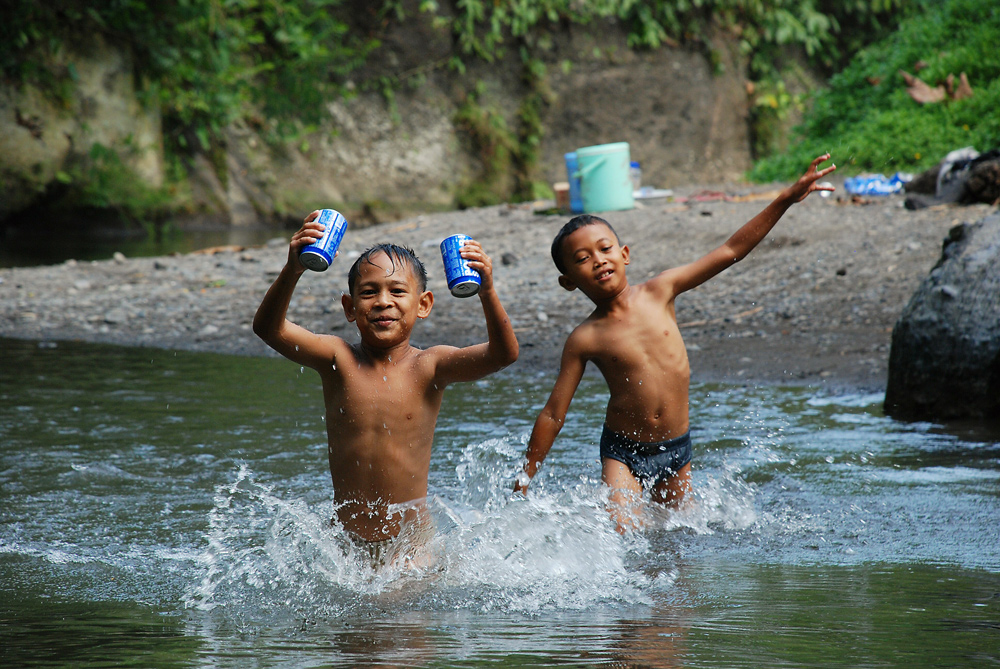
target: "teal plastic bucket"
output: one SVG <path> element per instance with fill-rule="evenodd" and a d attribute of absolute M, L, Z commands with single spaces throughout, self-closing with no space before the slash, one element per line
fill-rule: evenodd
<path fill-rule="evenodd" d="M 634 209 L 633 186 L 630 173 L 630 152 L 629 143 L 620 142 L 580 148 L 576 150 L 581 186 L 581 198 L 585 212 L 597 212 Z"/>

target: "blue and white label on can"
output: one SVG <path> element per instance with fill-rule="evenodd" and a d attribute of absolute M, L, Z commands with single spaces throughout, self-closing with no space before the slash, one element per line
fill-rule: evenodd
<path fill-rule="evenodd" d="M 467 260 L 461 257 L 460 250 L 467 241 L 471 241 L 471 237 L 461 234 L 457 234 L 444 239 L 440 245 L 448 287 L 454 297 L 467 297 L 475 295 L 480 290 L 481 278 L 478 272 L 470 268 Z"/>
<path fill-rule="evenodd" d="M 333 260 L 344 236 L 347 226 L 347 220 L 338 212 L 331 209 L 323 209 L 314 221 L 325 226 L 322 237 L 312 244 L 301 249 L 299 256 L 300 263 L 308 269 L 319 272 L 324 271 L 329 267 Z"/>

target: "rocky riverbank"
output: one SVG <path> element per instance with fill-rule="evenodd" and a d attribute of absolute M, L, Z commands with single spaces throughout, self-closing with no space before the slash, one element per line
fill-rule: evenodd
<path fill-rule="evenodd" d="M 771 234 L 746 260 L 678 300 L 677 313 L 689 350 L 694 380 L 710 381 L 821 384 L 830 388 L 877 392 L 885 388 L 891 328 L 918 285 L 939 258 L 942 241 L 953 224 L 980 220 L 992 208 L 944 206 L 905 211 L 900 197 L 853 201 L 841 191 L 828 199 L 814 195 L 791 209 Z M 273 355 L 250 331 L 255 308 L 288 256 L 285 237 L 261 247 L 213 249 L 181 256 L 130 258 L 0 270 L 0 337 L 57 340 L 66 339 L 247 355 Z M 542 214 L 539 206 L 500 206 L 424 216 L 347 232 L 340 257 L 326 273 L 304 275 L 291 305 L 290 318 L 308 328 L 354 339 L 357 330 L 345 320 L 339 301 L 351 259 L 374 242 L 391 241 L 412 246 L 425 262 L 436 301 L 431 317 L 419 324 L 413 338 L 416 345 L 472 343 L 486 337 L 478 299 L 453 299 L 446 289 L 437 244 L 446 235 L 461 232 L 477 237 L 494 259 L 497 285 L 521 341 L 521 358 L 513 369 L 555 372 L 563 338 L 591 309 L 585 296 L 560 289 L 549 254 L 550 241 L 567 216 Z M 606 215 L 632 251 L 631 280 L 636 283 L 668 267 L 693 260 L 718 245 L 773 198 L 774 190 L 730 186 L 714 191 L 675 188 L 677 199 L 648 202 L 634 210 Z"/>

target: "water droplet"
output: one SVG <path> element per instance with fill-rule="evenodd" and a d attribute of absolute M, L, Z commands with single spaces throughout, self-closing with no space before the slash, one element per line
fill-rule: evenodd
<path fill-rule="evenodd" d="M 387 376 L 384 375 L 383 378 L 383 380 L 387 382 Z"/>
<path fill-rule="evenodd" d="M 336 371 L 337 367 L 336 368 L 336 364 L 332 364 L 331 366 L 332 370 Z"/>

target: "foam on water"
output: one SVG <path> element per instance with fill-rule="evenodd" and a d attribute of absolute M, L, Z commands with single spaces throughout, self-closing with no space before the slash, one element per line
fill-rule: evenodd
<path fill-rule="evenodd" d="M 651 605 L 653 593 L 669 587 L 676 575 L 649 546 L 648 531 L 619 535 L 607 511 L 608 493 L 600 481 L 581 475 L 573 485 L 539 486 L 526 497 L 509 492 L 519 460 L 521 437 L 508 437 L 471 444 L 464 449 L 455 468 L 459 487 L 432 495 L 427 501 L 435 526 L 435 535 L 418 560 L 372 568 L 369 554 L 355 545 L 341 528 L 331 524 L 332 504 L 309 505 L 259 482 L 247 464 L 241 465 L 230 484 L 217 489 L 206 535 L 207 547 L 198 558 L 200 577 L 185 595 L 185 605 L 203 611 L 224 611 L 243 626 L 290 615 L 331 616 L 386 610 L 460 610 L 533 614 L 557 610 L 582 610 L 601 605 Z M 642 513 L 646 530 L 671 532 L 681 530 L 702 534 L 750 527 L 760 520 L 752 506 L 752 487 L 736 478 L 711 476 L 700 480 L 688 505 L 676 512 L 647 506 Z"/>

